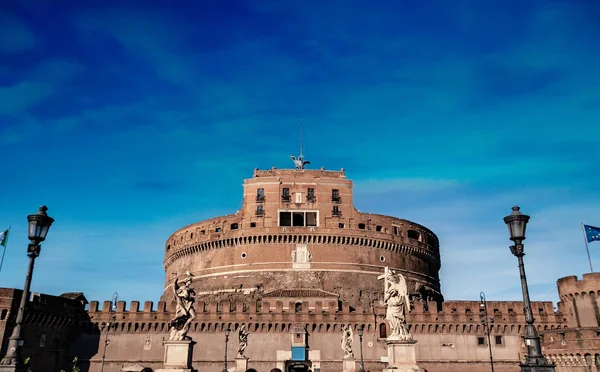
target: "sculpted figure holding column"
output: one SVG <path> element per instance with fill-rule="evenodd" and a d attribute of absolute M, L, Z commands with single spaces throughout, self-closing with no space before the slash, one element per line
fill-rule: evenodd
<path fill-rule="evenodd" d="M 177 303 L 176 308 L 176 316 L 170 321 L 169 326 L 171 327 L 170 340 L 181 340 L 190 339 L 187 336 L 191 322 L 195 319 L 196 315 L 193 306 L 195 301 L 194 297 L 195 293 L 190 284 L 192 281 L 193 276 L 189 271 L 185 273 L 188 275 L 180 286 L 177 278 L 173 286 L 175 298 Z"/>
<path fill-rule="evenodd" d="M 244 352 L 248 344 L 248 339 L 249 331 L 245 331 L 245 326 L 243 323 L 239 329 L 238 336 L 239 341 L 238 352 L 238 357 L 241 358 L 245 357 Z"/>
<path fill-rule="evenodd" d="M 353 336 L 352 328 L 350 324 L 346 327 L 342 326 L 342 332 L 341 347 L 345 354 L 343 359 L 354 359 L 354 356 L 352 348 Z"/>
<path fill-rule="evenodd" d="M 388 322 L 390 329 L 390 334 L 387 339 L 394 340 L 412 340 L 412 336 L 408 330 L 406 322 L 406 314 L 410 309 L 410 303 L 406 281 L 404 277 L 400 274 L 395 274 L 390 271 L 385 279 L 387 283 L 384 300 L 386 304 L 386 319 Z"/>

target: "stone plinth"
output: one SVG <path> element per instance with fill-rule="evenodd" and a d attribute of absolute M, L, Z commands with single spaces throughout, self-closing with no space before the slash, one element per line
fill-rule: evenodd
<path fill-rule="evenodd" d="M 235 372 L 245 372 L 248 368 L 248 358 L 239 356 L 235 358 Z"/>
<path fill-rule="evenodd" d="M 390 340 L 386 340 L 388 355 L 388 369 L 384 370 L 390 372 L 413 372 L 424 371 L 417 366 L 416 362 L 415 345 L 417 341 L 415 340 Z"/>
<path fill-rule="evenodd" d="M 346 358 L 344 359 L 343 360 L 343 372 L 355 372 L 356 370 L 356 362 L 354 358 Z"/>
<path fill-rule="evenodd" d="M 192 349 L 194 342 L 190 340 L 183 340 L 181 341 L 165 341 L 164 344 L 165 348 L 164 361 L 164 368 L 156 370 L 156 372 L 192 372 L 192 368 L 191 364 L 192 358 Z"/>

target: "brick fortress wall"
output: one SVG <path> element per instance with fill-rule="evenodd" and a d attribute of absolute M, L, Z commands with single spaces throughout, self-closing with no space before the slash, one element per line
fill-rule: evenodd
<path fill-rule="evenodd" d="M 310 350 L 319 350 L 322 370 L 334 371 L 341 370 L 343 352 L 340 347 L 341 325 L 366 326 L 363 344 L 366 369 L 379 372 L 385 367 L 380 358 L 387 355 L 384 339 L 385 333 L 384 325 L 385 308 L 378 304 L 373 307 L 352 306 L 347 302 L 332 300 L 326 302 L 318 298 L 305 298 L 304 301 L 246 302 L 196 302 L 197 317 L 188 334 L 198 343 L 194 352 L 194 366 L 202 371 L 221 371 L 224 352 L 224 330 L 228 325 L 233 329 L 228 350 L 231 366 L 237 349 L 237 328 L 244 323 L 251 332 L 246 355 L 250 358 L 251 367 L 261 370 L 271 370 L 277 363 L 277 350 L 290 350 L 290 333 L 296 325 L 302 325 L 308 332 Z M 104 371 L 119 371 L 122 366 L 136 363 L 153 368 L 159 368 L 163 355 L 163 340 L 168 339 L 168 322 L 174 316 L 175 302 L 159 302 L 155 310 L 151 302 L 146 302 L 141 310 L 138 301 L 132 301 L 127 309 L 125 302 L 119 302 L 115 312 L 110 311 L 110 302 L 105 302 L 100 310 L 98 302 L 92 301 L 88 313 L 91 322 L 80 325 L 84 331 L 74 345 L 74 353 L 86 354 L 86 347 L 95 348 L 99 351 L 91 360 L 91 372 L 99 371 L 103 345 L 98 348 L 98 339 L 106 337 L 107 328 L 101 325 L 111 322 Z M 407 315 L 410 329 L 417 341 L 417 359 L 429 371 L 479 371 L 489 367 L 488 347 L 479 316 L 479 302 L 467 301 L 445 301 L 439 312 L 433 301 L 426 307 L 423 301 L 415 301 L 413 310 Z M 522 340 L 525 322 L 522 302 L 493 302 L 488 302 L 489 317 L 495 319 L 490 333 L 497 371 L 518 371 L 517 363 L 525 350 Z M 533 307 L 536 311 L 536 325 L 541 333 L 545 330 L 564 330 L 567 324 L 561 313 L 554 313 L 552 302 L 534 302 Z M 359 355 L 358 335 L 355 331 L 354 348 L 355 355 Z"/>
<path fill-rule="evenodd" d="M 551 360 L 556 363 L 559 371 L 572 371 L 583 372 L 592 371 L 592 368 L 600 370 L 600 273 L 588 273 L 580 280 L 575 276 L 569 276 L 561 278 L 557 281 L 557 285 L 560 299 L 558 306 L 559 311 L 565 315 L 569 329 L 558 329 L 543 333 L 544 354 Z"/>

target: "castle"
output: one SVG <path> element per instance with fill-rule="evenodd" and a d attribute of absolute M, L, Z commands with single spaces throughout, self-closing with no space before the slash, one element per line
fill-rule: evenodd
<path fill-rule="evenodd" d="M 406 277 L 412 306 L 407 318 L 409 329 L 415 339 L 418 365 L 428 371 L 462 372 L 491 371 L 490 350 L 495 372 L 518 371 L 526 352 L 523 336 L 525 321 L 522 302 L 470 301 L 445 300 L 440 289 L 439 271 L 441 266 L 438 237 L 426 227 L 400 218 L 360 212 L 353 207 L 353 185 L 343 171 L 307 170 L 297 164 L 297 169 L 255 170 L 252 178 L 245 180 L 242 207 L 238 212 L 185 226 L 172 234 L 165 244 L 165 288 L 159 303 L 133 301 L 129 304 L 91 301 L 86 311 L 87 300 L 82 294 L 70 293 L 59 296 L 35 295 L 26 313 L 24 354 L 52 372 L 74 356 L 78 357 L 83 372 L 149 371 L 162 368 L 165 340 L 169 340 L 169 323 L 175 312 L 174 283 L 192 275 L 190 286 L 195 292 L 195 317 L 188 334 L 195 342 L 192 365 L 199 371 L 223 371 L 225 349 L 225 329 L 231 328 L 231 339 L 228 345 L 228 368 L 233 371 L 238 329 L 244 324 L 250 333 L 246 352 L 249 366 L 258 371 L 268 371 L 276 367 L 284 371 L 342 371 L 344 352 L 340 346 L 343 327 L 350 326 L 354 331 L 354 355 L 364 354 L 365 370 L 374 372 L 386 369 L 386 326 L 381 276 L 387 266 Z M 589 273 L 580 280 L 574 276 L 559 279 L 557 285 L 560 298 L 557 312 L 551 302 L 532 302 L 536 325 L 541 336 L 544 356 L 557 365 L 557 371 L 600 371 L 600 273 Z M 0 334 L 3 354 L 14 322 L 20 290 L 0 290 Z M 362 349 L 356 333 L 363 326 Z"/>

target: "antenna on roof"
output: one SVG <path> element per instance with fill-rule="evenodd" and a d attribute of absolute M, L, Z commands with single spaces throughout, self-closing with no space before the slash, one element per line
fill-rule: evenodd
<path fill-rule="evenodd" d="M 303 140 L 302 136 L 303 124 L 303 119 L 301 119 L 300 122 L 300 154 L 297 159 L 295 156 L 290 156 L 290 157 L 293 161 L 297 170 L 304 170 L 306 164 L 310 164 L 310 162 L 309 161 L 305 161 L 303 155 Z"/>
<path fill-rule="evenodd" d="M 303 125 L 303 120 L 301 117 L 300 122 L 300 157 L 303 157 L 303 141 L 302 137 Z"/>

